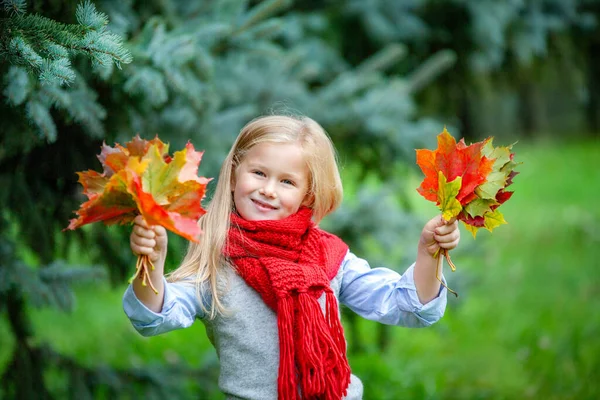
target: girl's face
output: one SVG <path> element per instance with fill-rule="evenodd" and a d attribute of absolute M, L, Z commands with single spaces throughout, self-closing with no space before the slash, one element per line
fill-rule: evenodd
<path fill-rule="evenodd" d="M 234 172 L 233 191 L 234 202 L 238 213 L 245 219 L 250 221 L 267 220 L 280 220 L 293 214 L 306 202 L 309 182 L 309 170 L 304 159 L 302 148 L 299 144 L 291 143 L 266 143 L 256 144 L 248 151 L 240 164 Z"/>

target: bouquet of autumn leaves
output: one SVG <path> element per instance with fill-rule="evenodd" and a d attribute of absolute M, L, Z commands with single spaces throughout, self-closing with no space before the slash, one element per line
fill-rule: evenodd
<path fill-rule="evenodd" d="M 203 153 L 195 150 L 192 144 L 188 142 L 184 150 L 168 155 L 169 146 L 156 137 L 149 141 L 142 139 L 137 135 L 123 147 L 117 143 L 114 148 L 104 144 L 98 157 L 103 167 L 102 174 L 92 170 L 77 173 L 87 199 L 76 213 L 78 218 L 70 220 L 69 226 L 64 230 L 73 230 L 81 226 L 102 220 L 106 225 L 131 223 L 136 216 L 141 214 L 149 225 L 162 225 L 167 229 L 192 241 L 199 242 L 201 231 L 197 223 L 199 217 L 206 212 L 201 205 L 209 179 L 196 176 Z M 157 292 L 149 277 L 149 270 L 155 268 L 148 256 L 140 255 L 137 262 L 136 271 L 130 282 L 139 277 L 144 285 L 149 284 L 156 294 Z"/>
<path fill-rule="evenodd" d="M 426 176 L 417 191 L 425 198 L 436 203 L 442 212 L 442 217 L 447 221 L 455 218 L 463 222 L 474 238 L 479 228 L 485 228 L 490 231 L 506 222 L 498 208 L 512 196 L 513 192 L 506 190 L 517 173 L 514 169 L 518 164 L 514 160 L 514 153 L 511 153 L 511 147 L 494 147 L 492 137 L 467 146 L 462 138 L 458 144 L 445 128 L 437 137 L 438 148 L 434 150 L 420 149 L 416 150 L 416 162 Z M 450 258 L 447 250 L 442 251 L 453 272 L 456 269 Z M 442 256 L 438 255 L 439 262 L 442 262 Z M 457 294 L 448 288 L 452 293 Z"/>

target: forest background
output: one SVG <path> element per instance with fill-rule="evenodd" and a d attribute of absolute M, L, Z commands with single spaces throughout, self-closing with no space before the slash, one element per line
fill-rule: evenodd
<path fill-rule="evenodd" d="M 513 186 L 516 195 L 502 209 L 508 224 L 473 238 L 464 229 L 460 247 L 452 253 L 458 272 L 445 272 L 450 285 L 461 297 L 451 297 L 444 319 L 428 329 L 390 328 L 362 320 L 343 310 L 353 372 L 364 380 L 367 399 L 425 398 L 430 399 L 588 399 L 600 397 L 600 350 L 599 209 L 597 205 L 600 146 L 600 1 L 590 0 L 369 0 L 315 1 L 177 0 L 1 1 L 0 17 L 0 238 L 0 399 L 221 399 L 217 386 L 218 361 L 205 336 L 202 324 L 150 339 L 137 335 L 122 311 L 121 297 L 136 262 L 128 247 L 129 227 L 93 224 L 76 231 L 62 232 L 83 200 L 75 171 L 101 168 L 96 158 L 102 144 L 127 143 L 136 133 L 148 140 L 156 135 L 178 150 L 189 140 L 205 154 L 198 173 L 215 178 L 220 164 L 241 126 L 258 115 L 278 112 L 307 114 L 325 127 L 337 146 L 345 187 L 345 204 L 324 221 L 324 227 L 341 236 L 357 254 L 377 265 L 403 271 L 412 261 L 421 224 L 439 211 L 414 191 L 423 177 L 415 164 L 415 148 L 435 148 L 435 137 L 445 125 L 453 136 L 472 142 L 494 135 L 496 145 L 513 143 L 520 172 Z M 187 247 L 182 238 L 170 235 L 169 266 L 176 267 Z"/>

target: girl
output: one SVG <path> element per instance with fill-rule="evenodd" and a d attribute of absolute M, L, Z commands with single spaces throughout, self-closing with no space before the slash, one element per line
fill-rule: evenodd
<path fill-rule="evenodd" d="M 371 269 L 366 261 L 353 255 L 341 239 L 317 228 L 319 221 L 337 208 L 342 198 L 342 186 L 332 143 L 320 125 L 306 117 L 269 116 L 256 119 L 243 128 L 223 164 L 213 199 L 199 222 L 204 234 L 200 244 L 192 243 L 181 265 L 165 280 L 163 276 L 168 234 L 162 226 L 148 226 L 141 217 L 136 218 L 130 241 L 133 253 L 148 255 L 156 267 L 151 276 L 159 295 L 136 279 L 126 291 L 123 300 L 125 312 L 141 335 L 149 336 L 189 326 L 198 318 L 205 324 L 208 337 L 216 349 L 221 365 L 219 384 L 228 399 L 361 399 L 363 390 L 361 381 L 350 372 L 346 355 L 346 345 L 340 320 L 339 302 L 365 318 L 388 324 L 414 327 L 429 326 L 442 317 L 446 304 L 446 291 L 436 278 L 437 259 L 433 257 L 440 248 L 452 249 L 457 246 L 460 236 L 456 221 L 447 224 L 439 215 L 428 222 L 421 233 L 416 262 L 402 275 L 385 268 Z"/>

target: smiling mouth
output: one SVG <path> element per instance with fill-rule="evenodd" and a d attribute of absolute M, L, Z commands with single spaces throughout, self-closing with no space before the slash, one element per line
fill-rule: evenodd
<path fill-rule="evenodd" d="M 253 199 L 252 202 L 260 208 L 265 209 L 274 210 L 278 209 L 277 208 L 267 203 L 266 203 L 256 200 Z"/>

